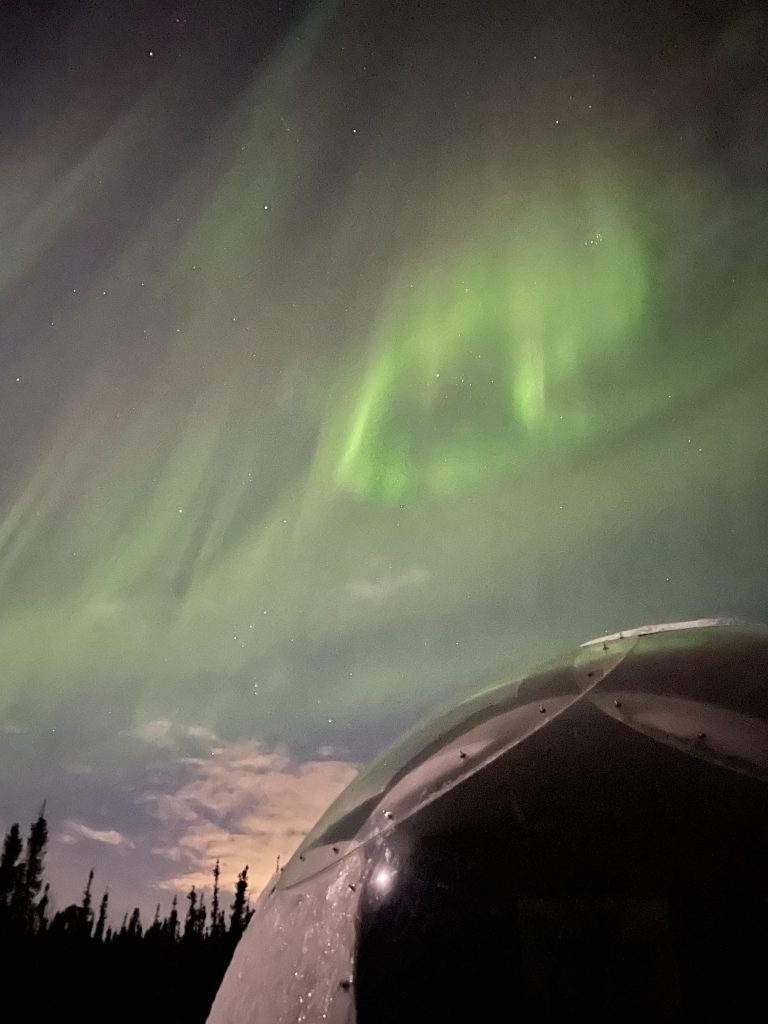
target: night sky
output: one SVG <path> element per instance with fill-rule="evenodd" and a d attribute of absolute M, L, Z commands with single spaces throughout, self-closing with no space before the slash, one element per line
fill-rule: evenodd
<path fill-rule="evenodd" d="M 723 614 L 768 621 L 768 17 L 761 3 L 365 2 L 309 3 L 38 0 L 5 4 L 0 15 L 0 826 L 30 821 L 45 798 L 53 835 L 47 865 L 58 909 L 78 896 L 93 865 L 96 891 L 109 884 L 113 916 L 204 884 L 217 855 L 228 882 L 247 861 L 257 889 L 364 761 L 409 725 L 498 675 L 602 633 L 643 623 Z"/>

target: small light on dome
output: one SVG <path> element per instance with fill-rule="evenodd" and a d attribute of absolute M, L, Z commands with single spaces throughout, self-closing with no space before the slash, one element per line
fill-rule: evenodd
<path fill-rule="evenodd" d="M 374 876 L 373 882 L 376 888 L 381 892 L 385 892 L 389 890 L 393 881 L 393 874 L 389 869 L 381 868 Z"/>

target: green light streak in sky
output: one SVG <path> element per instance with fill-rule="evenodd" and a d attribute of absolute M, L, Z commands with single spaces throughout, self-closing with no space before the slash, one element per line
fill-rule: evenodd
<path fill-rule="evenodd" d="M 332 474 L 338 487 L 393 503 L 416 491 L 447 496 L 475 485 L 481 478 L 514 462 L 527 438 L 557 440 L 589 431 L 589 418 L 577 408 L 584 381 L 598 366 L 632 344 L 649 290 L 643 242 L 627 218 L 596 189 L 576 212 L 564 196 L 511 220 L 504 231 L 492 229 L 465 255 L 433 253 L 428 267 L 394 289 L 371 345 L 370 362 L 339 426 L 338 455 Z"/>

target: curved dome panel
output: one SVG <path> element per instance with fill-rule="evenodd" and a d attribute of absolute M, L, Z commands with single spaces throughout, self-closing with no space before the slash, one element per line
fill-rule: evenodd
<path fill-rule="evenodd" d="M 583 1013 L 599 1020 L 676 1020 L 717 1015 L 742 1018 L 761 992 L 761 966 L 768 951 L 768 649 L 768 632 L 718 619 L 642 628 L 600 638 L 529 675 L 504 681 L 413 732 L 374 761 L 325 814 L 291 861 L 264 891 L 214 1004 L 210 1024 L 379 1024 L 499 1020 L 498 1005 L 507 1006 L 510 1020 L 543 1022 Z"/>

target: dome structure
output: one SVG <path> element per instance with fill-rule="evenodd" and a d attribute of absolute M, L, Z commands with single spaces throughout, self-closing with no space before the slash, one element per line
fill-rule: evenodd
<path fill-rule="evenodd" d="M 208 1024 L 466 1024 L 563 1021 L 567 1017 L 617 1021 L 745 1019 L 762 1000 L 768 939 L 768 631 L 725 619 L 648 626 L 596 639 L 526 676 L 509 679 L 473 697 L 383 752 L 339 797 L 260 897 L 215 1001 Z"/>

